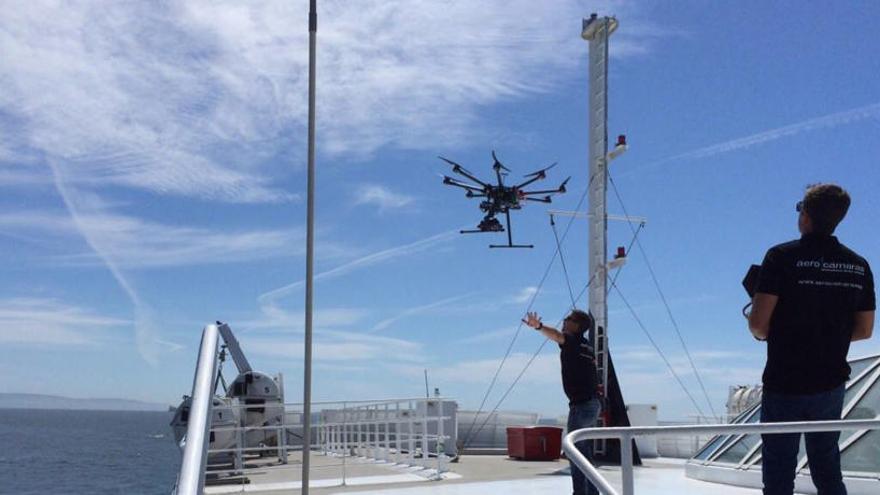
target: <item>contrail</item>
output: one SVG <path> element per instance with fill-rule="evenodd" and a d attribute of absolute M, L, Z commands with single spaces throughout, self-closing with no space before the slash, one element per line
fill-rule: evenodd
<path fill-rule="evenodd" d="M 357 259 L 316 275 L 313 279 L 320 280 L 342 276 L 358 269 L 370 266 L 403 256 L 423 251 L 435 245 L 451 239 L 457 235 L 457 231 L 453 230 L 442 233 L 404 245 L 380 251 Z M 258 301 L 264 306 L 272 306 L 273 301 L 305 285 L 304 279 L 284 286 L 262 294 L 258 297 Z"/>
<path fill-rule="evenodd" d="M 158 364 L 158 340 L 155 333 L 151 308 L 143 302 L 134 288 L 123 275 L 111 257 L 100 248 L 100 244 L 85 225 L 71 198 L 71 194 L 66 188 L 62 179 L 60 170 L 51 158 L 47 160 L 52 171 L 54 184 L 78 230 L 90 247 L 104 263 L 114 278 L 126 294 L 134 307 L 135 325 L 135 340 L 138 351 L 144 360 L 154 366 Z"/>
<path fill-rule="evenodd" d="M 394 316 L 381 321 L 372 327 L 367 333 L 374 333 L 386 329 L 393 324 L 405 318 L 409 317 L 448 305 L 458 301 L 472 296 L 473 293 L 463 294 L 465 295 L 454 296 L 420 306 L 407 309 Z"/>
<path fill-rule="evenodd" d="M 674 161 L 690 160 L 704 158 L 733 151 L 750 148 L 757 145 L 806 132 L 827 128 L 832 128 L 871 118 L 880 117 L 880 102 L 861 107 L 819 117 L 735 139 L 679 154 L 650 163 L 642 168 L 647 168 Z"/>

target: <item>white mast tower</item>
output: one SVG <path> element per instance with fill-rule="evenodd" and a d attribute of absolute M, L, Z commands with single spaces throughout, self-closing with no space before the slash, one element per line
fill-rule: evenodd
<path fill-rule="evenodd" d="M 618 23 L 614 17 L 600 17 L 593 13 L 590 18 L 583 20 L 582 38 L 589 41 L 589 197 L 588 209 L 589 229 L 588 254 L 590 278 L 589 295 L 589 309 L 595 320 L 593 340 L 595 349 L 600 388 L 603 394 L 603 411 L 608 411 L 608 386 L 609 370 L 607 324 L 608 319 L 607 304 L 608 285 L 607 228 L 607 210 L 606 206 L 608 178 L 607 169 L 611 157 L 608 153 L 607 111 L 608 95 L 608 41 L 611 34 L 617 29 Z M 605 454 L 605 440 L 595 442 L 596 454 Z M 605 426 L 605 413 L 600 418 L 600 425 Z M 617 147 L 622 151 L 626 144 L 620 142 Z"/>

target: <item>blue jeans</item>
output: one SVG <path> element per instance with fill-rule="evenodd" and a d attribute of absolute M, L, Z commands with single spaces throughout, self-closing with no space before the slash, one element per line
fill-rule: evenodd
<path fill-rule="evenodd" d="M 845 387 L 842 385 L 830 391 L 808 395 L 785 395 L 764 391 L 762 400 L 761 422 L 837 420 L 841 419 Z M 792 495 L 794 488 L 794 483 L 800 439 L 800 433 L 792 434 L 762 434 L 762 472 L 765 495 Z M 827 432 L 805 433 L 805 443 L 811 477 L 819 495 L 846 495 L 846 488 L 842 479 L 838 444 L 840 432 Z"/>
<path fill-rule="evenodd" d="M 592 399 L 588 401 L 570 406 L 567 424 L 567 428 L 569 433 L 575 430 L 590 427 L 595 427 L 601 407 L 598 399 Z M 579 468 L 572 462 L 570 462 L 571 475 L 574 495 L 598 495 L 598 489 L 591 483 L 586 478 Z M 586 440 L 575 443 L 576 448 L 588 459 L 592 460 L 592 440 Z"/>

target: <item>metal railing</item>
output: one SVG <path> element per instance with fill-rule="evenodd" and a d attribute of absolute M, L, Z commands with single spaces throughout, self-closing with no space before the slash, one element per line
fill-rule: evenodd
<path fill-rule="evenodd" d="M 346 469 L 353 464 L 393 464 L 423 468 L 421 476 L 438 480 L 448 469 L 447 447 L 455 440 L 456 428 L 454 412 L 444 410 L 444 405 L 455 404 L 447 398 L 406 398 L 371 401 L 314 402 L 311 426 L 311 453 L 323 454 L 324 459 L 310 464 L 310 470 L 338 469 L 342 478 L 330 475 L 340 485 L 346 485 Z M 209 430 L 215 445 L 206 451 L 209 456 L 207 471 L 213 482 L 229 486 L 237 484 L 260 483 L 259 478 L 270 470 L 284 469 L 290 471 L 273 479 L 294 483 L 303 478 L 293 471 L 299 466 L 299 456 L 303 454 L 304 418 L 301 403 L 267 402 L 263 404 L 244 404 L 233 402 L 221 406 L 236 421 L 214 426 Z M 267 418 L 279 418 L 266 424 L 246 425 L 242 420 L 255 408 L 265 409 Z"/>
<path fill-rule="evenodd" d="M 445 430 L 445 422 L 455 417 L 444 415 L 443 404 L 447 402 L 439 398 L 421 399 L 399 399 L 357 404 L 344 404 L 341 410 L 322 410 L 318 426 L 318 444 L 324 454 L 342 457 L 355 456 L 373 460 L 433 469 L 435 479 L 447 470 L 446 446 L 451 437 Z M 430 411 L 432 404 L 435 408 L 434 415 Z"/>
<path fill-rule="evenodd" d="M 707 425 L 648 427 L 587 428 L 570 432 L 563 440 L 563 449 L 567 456 L 604 495 L 618 495 L 618 491 L 611 485 L 575 446 L 576 442 L 595 439 L 619 439 L 621 447 L 621 461 L 622 495 L 634 495 L 632 442 L 635 437 L 663 434 L 692 435 L 803 433 L 848 430 L 873 430 L 880 429 L 880 416 L 871 420 L 841 420 L 831 421 L 797 422 Z"/>
<path fill-rule="evenodd" d="M 198 495 L 202 493 L 205 478 L 211 422 L 211 412 L 214 395 L 215 378 L 218 362 L 217 356 L 219 339 L 218 326 L 213 324 L 205 326 L 202 336 L 192 391 L 192 397 L 180 471 L 174 492 L 179 495 Z"/>

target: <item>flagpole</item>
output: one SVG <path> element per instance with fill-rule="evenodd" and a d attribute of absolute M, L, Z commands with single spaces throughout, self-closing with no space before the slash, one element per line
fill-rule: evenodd
<path fill-rule="evenodd" d="M 309 494 L 309 481 L 311 434 L 311 383 L 312 349 L 313 267 L 314 249 L 314 200 L 315 166 L 315 105 L 316 65 L 316 45 L 317 23 L 316 0 L 310 0 L 309 25 L 309 78 L 308 127 L 308 172 L 307 195 L 307 237 L 306 270 L 305 323 L 304 356 L 303 423 L 302 482 L 301 494 L 305 495 Z"/>

